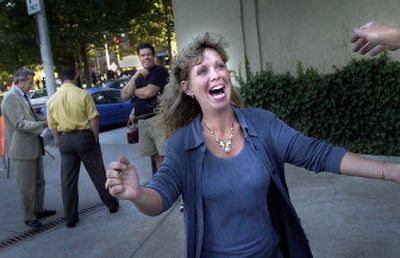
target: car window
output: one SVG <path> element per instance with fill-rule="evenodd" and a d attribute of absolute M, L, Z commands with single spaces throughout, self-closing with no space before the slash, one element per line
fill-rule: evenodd
<path fill-rule="evenodd" d="M 104 87 L 113 88 L 114 88 L 118 85 L 117 82 L 118 81 L 112 80 L 108 81 L 107 81 L 103 83 Z"/>
<path fill-rule="evenodd" d="M 37 90 L 33 92 L 30 97 L 31 99 L 43 97 L 47 96 L 47 91 L 45 90 Z"/>
<path fill-rule="evenodd" d="M 120 83 L 120 87 L 121 89 L 127 84 L 128 80 L 129 79 L 124 79 L 119 81 Z"/>
<path fill-rule="evenodd" d="M 120 79 L 113 79 L 102 83 L 102 87 L 118 89 L 122 89 L 129 80 L 129 78 L 124 78 Z"/>
<path fill-rule="evenodd" d="M 107 92 L 96 92 L 98 93 L 94 93 L 92 96 L 94 100 L 95 104 L 106 104 L 110 103 L 110 100 L 106 93 Z"/>
<path fill-rule="evenodd" d="M 122 100 L 120 93 L 120 91 L 110 91 L 109 93 L 108 91 L 110 99 L 112 103 L 114 103 L 121 102 Z"/>

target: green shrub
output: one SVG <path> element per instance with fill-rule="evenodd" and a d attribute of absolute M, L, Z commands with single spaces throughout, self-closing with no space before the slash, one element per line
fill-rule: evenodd
<path fill-rule="evenodd" d="M 385 54 L 375 59 L 352 60 L 347 65 L 340 69 L 336 68 L 333 73 L 321 74 L 312 68 L 304 70 L 299 63 L 297 67 L 297 73 L 293 75 L 289 73 L 278 74 L 268 71 L 247 74 L 248 79 L 244 80 L 240 73 L 237 79 L 240 85 L 240 93 L 247 106 L 261 107 L 270 110 L 289 125 L 307 135 L 328 141 L 358 153 L 388 155 L 400 155 L 399 141 L 400 137 L 400 62 L 390 60 Z"/>

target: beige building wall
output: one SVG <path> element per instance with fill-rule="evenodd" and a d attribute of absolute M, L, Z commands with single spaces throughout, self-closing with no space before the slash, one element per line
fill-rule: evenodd
<path fill-rule="evenodd" d="M 212 32 L 221 35 L 229 44 L 228 52 L 229 56 L 228 68 L 232 70 L 237 70 L 240 64 L 244 59 L 244 53 L 243 38 L 241 27 L 242 18 L 240 12 L 240 0 L 234 0 L 200 1 L 198 0 L 173 0 L 174 13 L 177 47 L 178 52 L 195 36 L 204 32 Z"/>
<path fill-rule="evenodd" d="M 306 67 L 313 66 L 324 72 L 332 71 L 332 66 L 341 67 L 352 58 L 361 58 L 351 52 L 350 36 L 352 28 L 360 25 L 370 20 L 376 20 L 391 24 L 400 24 L 400 2 L 396 0 L 335 0 L 331 1 L 321 0 L 204 0 L 173 0 L 178 51 L 195 35 L 201 32 L 208 31 L 219 33 L 227 40 L 230 45 L 228 52 L 230 56 L 229 69 L 237 71 L 240 64 L 244 65 L 246 55 L 253 71 L 272 69 L 276 71 L 294 71 L 298 60 Z M 390 54 L 398 59 L 400 57 L 400 53 Z"/>
<path fill-rule="evenodd" d="M 260 38 L 262 46 L 264 64 L 269 64 L 275 71 L 294 71 L 298 60 L 306 67 L 311 66 L 316 67 L 323 71 L 331 71 L 333 65 L 340 67 L 344 65 L 352 58 L 359 58 L 359 55 L 352 53 L 350 41 L 352 28 L 360 25 L 371 20 L 377 20 L 392 24 L 400 24 L 399 14 L 400 10 L 400 2 L 396 0 L 336 0 L 332 1 L 320 0 L 307 1 L 285 0 L 259 0 L 258 3 L 257 14 L 259 18 Z"/>

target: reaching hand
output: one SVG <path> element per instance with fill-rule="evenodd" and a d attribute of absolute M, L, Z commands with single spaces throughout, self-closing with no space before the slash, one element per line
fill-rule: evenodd
<path fill-rule="evenodd" d="M 111 195 L 117 198 L 121 199 L 134 201 L 140 194 L 140 188 L 138 172 L 134 166 L 130 165 L 129 161 L 124 156 L 120 156 L 118 163 L 117 161 L 110 163 L 109 168 L 107 171 L 107 175 L 106 188 L 109 189 Z"/>
<path fill-rule="evenodd" d="M 374 56 L 386 49 L 392 51 L 396 50 L 400 48 L 400 28 L 373 21 L 371 21 L 358 28 L 353 28 L 353 35 L 351 41 L 353 44 L 352 52 L 359 52 L 363 55 L 370 52 L 370 55 Z"/>

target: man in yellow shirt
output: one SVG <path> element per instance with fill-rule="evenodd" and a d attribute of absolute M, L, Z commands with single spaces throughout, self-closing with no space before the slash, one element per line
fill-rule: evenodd
<path fill-rule="evenodd" d="M 118 202 L 104 187 L 106 181 L 104 165 L 99 140 L 99 115 L 96 109 L 93 99 L 89 93 L 75 85 L 76 73 L 74 69 L 68 68 L 61 72 L 60 76 L 62 83 L 61 88 L 47 101 L 47 120 L 49 129 L 52 131 L 55 141 L 59 148 L 61 156 L 61 173 L 62 195 L 66 225 L 69 228 L 75 227 L 79 220 L 78 215 L 78 182 L 80 167 L 80 162 L 82 161 L 103 202 L 109 209 L 110 214 L 118 211 L 119 206 Z"/>

